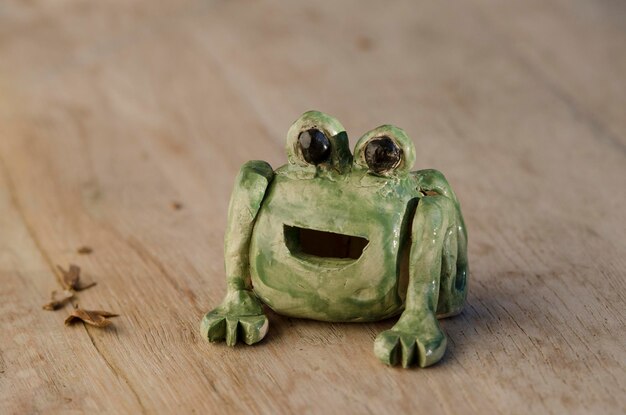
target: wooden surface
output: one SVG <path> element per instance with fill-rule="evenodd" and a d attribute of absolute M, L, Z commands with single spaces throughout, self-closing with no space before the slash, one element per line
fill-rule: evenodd
<path fill-rule="evenodd" d="M 626 208 L 626 3 L 615 0 L 412 2 L 340 2 L 216 1 L 171 2 L 17 1 L 0 2 L 0 413 L 424 413 L 624 413 L 626 409 Z M 201 316 L 220 301 L 225 291 L 222 244 L 228 198 L 237 169 L 247 159 L 265 159 L 275 167 L 285 163 L 284 136 L 292 121 L 309 108 L 336 115 L 346 128 L 353 144 L 362 133 L 385 122 L 403 127 L 417 144 L 417 167 L 443 170 L 460 198 L 469 230 L 471 274 L 469 304 L 462 315 L 442 322 L 450 341 L 444 361 L 426 370 L 391 369 L 379 364 L 372 352 L 374 336 L 394 323 L 328 324 L 270 315 L 270 334 L 260 346 L 230 348 L 205 342 L 197 334 Z M 70 307 L 54 313 L 40 309 L 57 287 L 54 267 L 76 262 L 99 285 L 79 295 L 80 306 L 120 312 L 111 329 L 62 325 Z M 81 245 L 94 247 L 91 256 L 75 253 Z"/>

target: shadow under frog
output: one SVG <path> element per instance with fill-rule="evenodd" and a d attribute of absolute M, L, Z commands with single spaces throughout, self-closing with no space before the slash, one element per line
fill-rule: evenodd
<path fill-rule="evenodd" d="M 360 322 L 381 320 L 402 313 L 396 325 L 376 336 L 374 354 L 386 364 L 407 367 L 416 361 L 422 368 L 438 362 L 445 352 L 446 338 L 436 318 L 459 314 L 466 300 L 468 269 L 466 231 L 458 200 L 443 175 L 434 169 L 411 172 L 415 159 L 415 147 L 403 130 L 387 124 L 365 134 L 356 144 L 353 155 L 350 151 L 346 131 L 336 119 L 316 111 L 308 111 L 289 128 L 286 147 L 289 163 L 275 170 L 265 161 L 249 161 L 240 169 L 230 202 L 225 241 L 225 266 L 228 292 L 221 305 L 204 316 L 201 326 L 202 335 L 210 341 L 225 341 L 229 346 L 241 341 L 251 345 L 264 338 L 269 323 L 263 312 L 262 302 L 281 315 L 333 322 Z"/>

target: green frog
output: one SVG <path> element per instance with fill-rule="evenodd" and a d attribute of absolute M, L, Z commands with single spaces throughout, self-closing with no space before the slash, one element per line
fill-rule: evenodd
<path fill-rule="evenodd" d="M 437 319 L 460 313 L 466 300 L 468 275 L 467 234 L 458 199 L 442 173 L 432 169 L 411 171 L 415 160 L 415 146 L 402 129 L 389 125 L 380 126 L 360 137 L 352 154 L 344 127 L 334 118 L 318 111 L 308 111 L 289 128 L 286 145 L 288 164 L 275 170 L 265 161 L 251 161 L 244 164 L 238 174 L 230 202 L 225 240 L 225 265 L 227 293 L 222 303 L 204 316 L 201 326 L 202 336 L 212 342 L 225 340 L 228 345 L 235 345 L 237 341 L 253 344 L 263 339 L 269 329 L 262 303 L 281 315 L 333 322 L 372 322 L 401 314 L 394 326 L 378 335 L 374 343 L 374 353 L 384 364 L 408 367 L 416 362 L 421 367 L 432 365 L 443 357 L 447 341 Z"/>

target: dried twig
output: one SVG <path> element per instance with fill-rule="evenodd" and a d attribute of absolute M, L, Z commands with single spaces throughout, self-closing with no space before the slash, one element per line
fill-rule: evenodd
<path fill-rule="evenodd" d="M 111 321 L 107 318 L 119 316 L 117 314 L 106 311 L 98 310 L 85 310 L 78 308 L 72 311 L 65 321 L 65 325 L 70 325 L 76 322 L 81 321 L 87 324 L 100 328 L 105 327 L 111 324 Z"/>
<path fill-rule="evenodd" d="M 82 286 L 80 285 L 81 269 L 79 266 L 72 264 L 71 263 L 68 271 L 57 265 L 57 269 L 58 268 L 62 275 L 61 282 L 66 290 L 81 291 L 92 287 L 96 285 L 96 282 L 92 282 L 86 285 Z"/>
<path fill-rule="evenodd" d="M 93 248 L 92 248 L 88 246 L 83 246 L 79 248 L 78 247 L 77 252 L 78 254 L 85 255 L 91 254 L 93 252 Z"/>
<path fill-rule="evenodd" d="M 51 301 L 43 306 L 42 308 L 45 310 L 53 311 L 57 310 L 61 308 L 71 300 L 74 298 L 74 292 L 72 291 L 66 290 L 62 292 L 63 296 L 57 299 L 57 292 L 56 290 L 51 293 Z"/>
<path fill-rule="evenodd" d="M 57 267 L 60 272 L 62 276 L 60 281 L 63 286 L 66 290 L 75 290 L 78 285 L 80 278 L 80 274 L 81 270 L 79 266 L 72 264 L 70 264 L 69 270 L 65 271 L 62 267 L 57 265 Z"/>
<path fill-rule="evenodd" d="M 74 291 L 82 291 L 90 288 L 98 284 L 96 283 L 98 282 L 93 281 L 88 283 L 85 285 L 80 285 L 74 289 L 76 290 Z"/>

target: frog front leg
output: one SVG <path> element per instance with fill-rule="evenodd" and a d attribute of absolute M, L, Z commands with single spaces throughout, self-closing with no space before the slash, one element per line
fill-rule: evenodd
<path fill-rule="evenodd" d="M 379 334 L 376 339 L 374 349 L 376 355 L 380 360 L 389 365 L 401 363 L 404 368 L 416 361 L 420 367 L 425 367 L 433 364 L 440 360 L 446 349 L 446 338 L 439 325 L 436 315 L 440 286 L 442 263 L 442 252 L 446 236 L 452 228 L 456 226 L 456 210 L 454 202 L 450 198 L 440 195 L 422 197 L 418 203 L 412 224 L 409 275 L 405 309 L 398 321 L 392 328 Z"/>
<path fill-rule="evenodd" d="M 239 339 L 248 344 L 253 344 L 262 340 L 268 330 L 268 321 L 263 312 L 261 303 L 252 291 L 249 269 L 249 253 L 250 239 L 256 218 L 266 192 L 274 174 L 270 165 L 263 161 L 250 161 L 243 165 L 237 177 L 229 206 L 224 248 L 225 256 L 225 269 L 227 281 L 227 294 L 221 305 L 205 315 L 201 324 L 202 336 L 212 342 L 226 340 L 227 345 L 234 346 Z"/>

